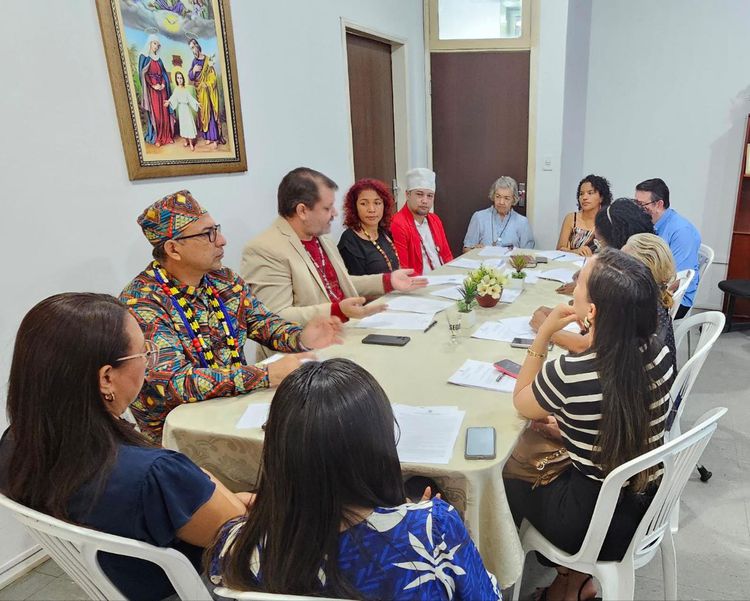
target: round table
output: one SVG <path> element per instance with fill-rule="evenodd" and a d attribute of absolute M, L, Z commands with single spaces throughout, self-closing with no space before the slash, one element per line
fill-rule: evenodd
<path fill-rule="evenodd" d="M 449 405 L 466 411 L 450 462 L 446 465 L 402 463 L 405 477 L 418 474 L 435 478 L 445 491 L 446 499 L 460 512 L 488 570 L 495 574 L 504 589 L 521 577 L 522 550 L 507 502 L 501 474 L 504 463 L 525 423 L 513 407 L 511 394 L 447 384 L 448 378 L 468 359 L 492 362 L 506 358 L 523 364 L 525 350 L 511 348 L 508 343 L 470 338 L 464 331 L 457 344 L 452 344 L 444 310 L 436 315 L 437 324 L 427 331 L 392 331 L 360 329 L 348 324 L 344 329 L 344 343 L 317 352 L 319 358 L 345 357 L 365 367 L 380 383 L 393 403 L 420 406 Z M 164 429 L 163 446 L 183 452 L 200 466 L 209 470 L 235 491 L 251 489 L 256 481 L 263 440 L 262 429 L 237 429 L 236 424 L 250 403 L 269 403 L 274 393 L 272 389 L 237 397 L 217 399 L 179 406 L 168 414 Z M 531 314 L 539 305 L 553 306 L 570 298 L 554 293 L 560 283 L 541 279 L 536 284 L 528 284 L 515 302 L 477 311 L 477 327 L 484 321 Z M 496 458 L 491 460 L 465 460 L 464 453 L 466 427 L 493 426 L 497 433 Z M 403 347 L 365 345 L 360 342 L 369 333 L 405 335 L 412 339 Z M 578 268 L 575 264 L 553 261 L 529 272 L 540 273 L 552 268 Z M 467 274 L 469 270 L 453 267 L 449 263 L 432 274 Z M 430 293 L 444 286 L 422 288 L 417 294 L 433 299 L 443 299 Z M 487 259 L 474 250 L 462 256 L 472 259 Z M 549 356 L 557 356 L 561 351 L 555 348 Z"/>

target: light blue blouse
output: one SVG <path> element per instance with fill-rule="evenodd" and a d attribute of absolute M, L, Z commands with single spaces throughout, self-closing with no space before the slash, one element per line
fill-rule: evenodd
<path fill-rule="evenodd" d="M 519 248 L 534 248 L 535 244 L 530 225 L 527 218 L 512 210 L 508 214 L 505 218 L 501 218 L 494 206 L 475 212 L 472 217 L 464 241 L 464 246 L 469 247 L 478 245 L 491 246 L 513 246 Z"/>

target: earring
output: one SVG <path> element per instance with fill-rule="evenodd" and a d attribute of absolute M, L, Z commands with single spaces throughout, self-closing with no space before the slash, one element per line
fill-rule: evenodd
<path fill-rule="evenodd" d="M 591 323 L 587 315 L 585 318 L 584 316 L 583 324 L 586 330 L 590 329 L 591 325 Z"/>
<path fill-rule="evenodd" d="M 106 393 L 104 394 L 104 398 L 107 402 L 111 402 L 110 403 L 115 401 L 115 394 L 112 392 L 108 393 Z"/>

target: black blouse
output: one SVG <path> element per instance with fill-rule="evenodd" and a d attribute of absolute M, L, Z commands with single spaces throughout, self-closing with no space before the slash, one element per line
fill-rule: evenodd
<path fill-rule="evenodd" d="M 339 240 L 338 249 L 350 275 L 368 275 L 388 272 L 399 268 L 399 264 L 395 249 L 389 236 L 380 230 L 376 242 L 388 257 L 391 263 L 391 270 L 381 253 L 372 241 L 361 239 L 352 229 L 346 229 Z"/>

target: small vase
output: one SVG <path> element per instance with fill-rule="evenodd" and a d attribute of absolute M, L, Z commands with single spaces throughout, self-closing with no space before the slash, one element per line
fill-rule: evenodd
<path fill-rule="evenodd" d="M 479 295 L 475 298 L 480 306 L 486 308 L 491 308 L 497 305 L 499 301 L 499 297 L 494 299 L 492 295 L 487 294 L 485 295 Z M 501 294 L 502 296 L 502 289 Z"/>
<path fill-rule="evenodd" d="M 470 336 L 471 332 L 470 330 L 476 325 L 476 313 L 473 309 L 467 313 L 463 312 L 459 313 L 461 322 L 461 329 L 462 335 L 466 336 Z"/>
<path fill-rule="evenodd" d="M 511 276 L 507 279 L 506 287 L 509 289 L 518 289 L 523 290 L 525 287 L 525 278 L 515 278 Z"/>

